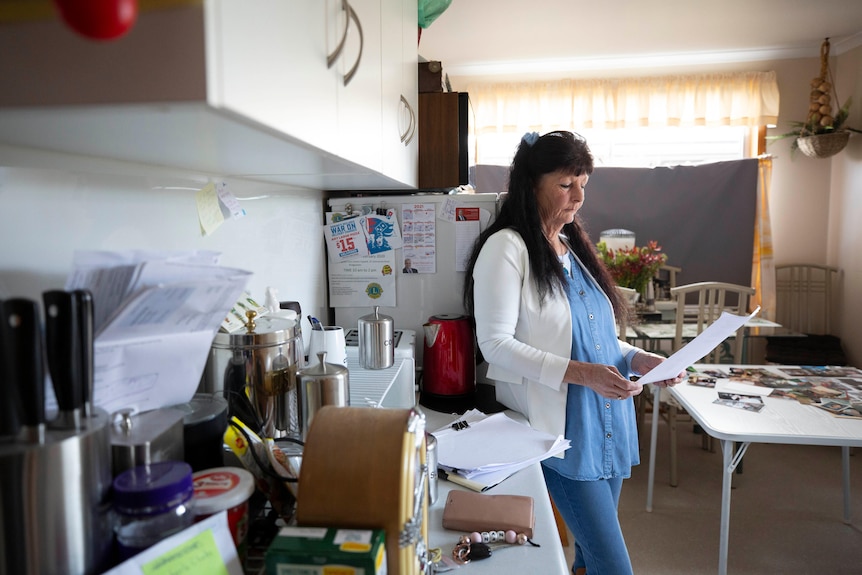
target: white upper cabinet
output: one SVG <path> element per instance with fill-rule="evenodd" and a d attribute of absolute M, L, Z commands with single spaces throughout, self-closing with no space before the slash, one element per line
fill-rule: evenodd
<path fill-rule="evenodd" d="M 327 18 L 334 18 L 334 14 L 327 14 L 327 5 L 337 0 L 315 1 L 216 0 L 210 3 L 207 13 L 207 97 L 212 106 L 230 111 L 322 149 L 335 151 L 337 126 L 336 107 L 337 75 L 327 65 Z"/>
<path fill-rule="evenodd" d="M 382 0 L 382 54 L 382 110 L 383 172 L 401 181 L 417 181 L 418 159 L 418 31 L 416 11 L 416 3 L 399 0 Z"/>
<path fill-rule="evenodd" d="M 338 75 L 337 88 L 338 144 L 336 149 L 338 154 L 358 163 L 380 170 L 382 166 L 381 137 L 381 41 L 380 0 L 326 0 L 336 4 L 338 18 L 329 18 L 337 24 L 331 32 L 329 47 L 332 48 L 334 42 L 344 38 L 343 48 L 335 66 Z"/>
<path fill-rule="evenodd" d="M 410 27 L 416 28 L 416 0 L 206 0 L 163 9 L 143 9 L 130 33 L 112 42 L 95 42 L 81 38 L 53 17 L 0 24 L 0 52 L 15 58 L 0 57 L 0 77 L 4 77 L 4 90 L 0 92 L 0 143 L 155 164 L 324 189 L 360 189 L 377 190 L 414 188 L 417 183 L 415 154 L 395 161 L 384 151 L 392 140 L 386 128 L 391 93 L 397 90 L 409 101 L 417 99 L 415 75 L 417 48 L 390 50 L 389 33 L 402 38 L 409 13 Z M 409 64 L 414 70 L 413 88 L 388 73 L 397 66 L 405 69 Z"/>

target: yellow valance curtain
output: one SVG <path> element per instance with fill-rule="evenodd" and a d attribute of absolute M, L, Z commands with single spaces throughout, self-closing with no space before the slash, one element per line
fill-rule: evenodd
<path fill-rule="evenodd" d="M 469 85 L 468 91 L 475 116 L 472 127 L 475 134 L 532 131 L 544 132 L 555 129 L 656 127 L 677 126 L 757 126 L 777 123 L 779 95 L 775 71 L 696 75 L 609 79 L 569 80 Z"/>

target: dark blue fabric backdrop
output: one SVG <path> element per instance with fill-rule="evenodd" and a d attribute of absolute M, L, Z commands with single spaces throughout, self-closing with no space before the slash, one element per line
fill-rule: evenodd
<path fill-rule="evenodd" d="M 756 158 L 698 165 L 649 168 L 629 168 L 597 167 L 589 180 L 585 204 L 580 213 L 593 240 L 597 243 L 603 230 L 615 228 L 629 229 L 635 232 L 637 245 L 644 245 L 650 240 L 656 240 L 668 256 L 668 264 L 683 268 L 677 279 L 678 285 L 702 281 L 721 281 L 749 286 L 751 282 L 751 271 L 757 190 L 758 162 Z M 500 193 L 506 191 L 508 168 L 497 166 L 474 166 L 471 170 L 471 182 L 478 192 Z"/>

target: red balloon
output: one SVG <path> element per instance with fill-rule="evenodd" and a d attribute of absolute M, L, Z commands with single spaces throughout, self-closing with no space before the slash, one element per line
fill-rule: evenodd
<path fill-rule="evenodd" d="M 115 39 L 125 34 L 132 26 L 136 20 L 138 12 L 138 5 L 137 0 L 54 0 L 55 5 L 66 24 L 75 31 L 88 38 L 102 40 Z"/>

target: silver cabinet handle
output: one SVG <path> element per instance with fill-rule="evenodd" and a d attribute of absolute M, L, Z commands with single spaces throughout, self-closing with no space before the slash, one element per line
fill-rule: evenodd
<path fill-rule="evenodd" d="M 406 145 L 406 141 L 410 131 L 412 123 L 412 116 L 411 120 L 405 130 L 400 136 L 400 141 Z M 400 101 L 409 111 L 410 107 L 408 102 L 402 93 L 400 97 Z"/>
<path fill-rule="evenodd" d="M 344 4 L 346 5 L 349 15 L 354 21 L 357 27 L 359 33 L 360 43 L 359 52 L 355 62 L 351 69 L 344 75 L 343 82 L 345 86 L 350 82 L 357 71 L 361 60 L 364 46 L 364 37 L 362 27 L 358 17 L 355 11 L 346 0 L 344 0 Z"/>
<path fill-rule="evenodd" d="M 347 0 L 342 0 L 342 10 L 348 13 L 348 17 L 345 21 L 345 27 L 340 41 L 333 53 L 327 56 L 327 68 L 331 67 L 340 55 L 345 43 L 349 26 L 349 18 L 351 9 Z"/>
<path fill-rule="evenodd" d="M 402 94 L 401 98 L 408 110 L 410 114 L 410 122 L 407 130 L 404 137 L 402 140 L 405 146 L 409 145 L 412 141 L 413 137 L 415 136 L 416 126 L 417 125 L 415 112 L 406 99 Z"/>

